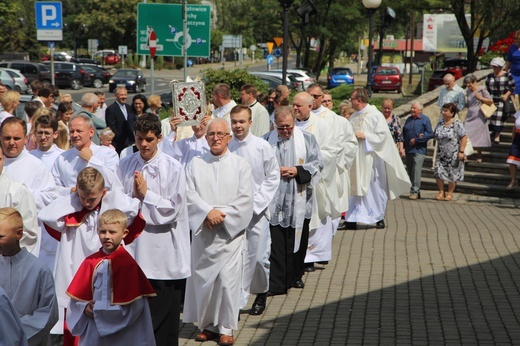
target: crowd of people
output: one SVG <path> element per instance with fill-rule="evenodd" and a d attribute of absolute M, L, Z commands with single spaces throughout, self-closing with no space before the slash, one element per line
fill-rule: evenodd
<path fill-rule="evenodd" d="M 452 76 L 447 75 L 438 101 L 443 115 L 434 129 L 420 102 L 414 102 L 404 124 L 393 114 L 394 104 L 389 98 L 383 101 L 382 112 L 370 103 L 369 91 L 358 87 L 340 106 L 340 115 L 332 112 L 333 97 L 318 83 L 291 98 L 286 85 L 260 98 L 254 86 L 246 83 L 240 90 L 240 105 L 232 99 L 228 84 L 215 85 L 207 112 L 196 125 L 186 127 L 174 111 L 167 119 L 159 119 L 160 98 L 135 95 L 130 106 L 126 88 L 115 89 L 115 102 L 107 107 L 104 93 L 84 93 L 79 110 L 72 107 L 70 95 L 60 95 L 56 87 L 34 84 L 34 99 L 25 106 L 27 121 L 13 115 L 19 101 L 15 92 L 4 92 L 0 97 L 2 106 L 0 133 L 0 269 L 5 274 L 0 279 L 0 304 L 4 307 L 0 320 L 0 339 L 19 340 L 19 344 L 46 345 L 52 334 L 63 335 L 63 345 L 121 344 L 178 345 L 180 322 L 197 324 L 196 341 L 216 340 L 221 345 L 232 345 L 239 318 L 251 295 L 255 298 L 248 314 L 263 315 L 268 303 L 267 297 L 288 294 L 291 289 L 305 289 L 303 275 L 330 263 L 334 234 L 341 228 L 356 229 L 358 222 L 384 229 L 387 202 L 407 193 L 412 201 L 420 198 L 421 172 L 429 139 L 437 140 L 434 174 L 439 187 L 438 200 L 452 201 L 456 182 L 463 180 L 465 152 L 469 137 L 479 149 L 490 145 L 491 137 L 482 135 L 485 124 L 475 104 L 496 102 L 493 93 L 477 86 L 473 76 L 467 76 L 467 91 L 457 87 Z M 471 112 L 466 119 L 467 132 L 456 114 L 468 104 Z"/>

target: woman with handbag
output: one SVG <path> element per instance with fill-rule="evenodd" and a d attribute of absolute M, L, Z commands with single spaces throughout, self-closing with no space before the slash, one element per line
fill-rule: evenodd
<path fill-rule="evenodd" d="M 482 104 L 489 106 L 493 105 L 493 100 L 490 94 L 483 86 L 479 86 L 475 75 L 471 74 L 464 77 L 464 84 L 466 85 L 467 107 L 468 109 L 464 125 L 467 135 L 472 144 L 473 148 L 477 151 L 477 163 L 482 163 L 482 148 L 492 147 L 487 124 L 487 119 L 481 109 Z"/>
<path fill-rule="evenodd" d="M 434 137 L 437 141 L 437 157 L 434 169 L 434 175 L 439 189 L 439 193 L 434 199 L 439 200 L 452 201 L 453 197 L 452 195 L 458 181 L 463 181 L 464 177 L 464 153 L 467 142 L 467 138 L 466 133 L 462 124 L 455 116 L 457 112 L 457 106 L 453 103 L 447 103 L 442 106 L 441 111 L 443 118 L 439 123 L 434 131 Z M 448 189 L 445 196 L 445 181 L 448 181 Z"/>
<path fill-rule="evenodd" d="M 486 77 L 486 88 L 492 97 L 494 103 L 497 108 L 496 112 L 489 118 L 489 128 L 492 133 L 492 139 L 495 144 L 500 143 L 500 134 L 503 130 L 508 115 L 504 110 L 506 102 L 509 100 L 511 95 L 515 89 L 515 83 L 512 76 L 503 70 L 505 63 L 503 58 L 498 57 L 491 60 L 490 66 L 493 68 L 493 72 Z"/>

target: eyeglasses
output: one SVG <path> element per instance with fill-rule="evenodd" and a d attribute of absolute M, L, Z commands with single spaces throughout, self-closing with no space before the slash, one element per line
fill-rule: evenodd
<path fill-rule="evenodd" d="M 289 131 L 293 129 L 295 127 L 293 126 L 284 126 L 280 127 L 276 126 L 276 129 L 279 131 Z"/>
<path fill-rule="evenodd" d="M 39 137 L 49 137 L 53 135 L 53 133 L 52 132 L 42 131 L 38 131 L 37 133 L 36 131 L 36 136 Z"/>
<path fill-rule="evenodd" d="M 218 139 L 222 139 L 226 136 L 230 134 L 229 133 L 221 132 L 210 132 L 206 134 L 208 135 L 206 136 L 211 137 L 217 137 Z"/>
<path fill-rule="evenodd" d="M 323 96 L 323 94 L 319 95 L 313 94 L 310 95 L 313 96 L 314 99 L 317 99 Z"/>

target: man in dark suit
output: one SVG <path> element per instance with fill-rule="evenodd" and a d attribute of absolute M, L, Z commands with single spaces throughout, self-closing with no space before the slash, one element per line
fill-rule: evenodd
<path fill-rule="evenodd" d="M 106 125 L 111 128 L 115 135 L 112 143 L 115 147 L 118 154 L 126 147 L 135 143 L 134 134 L 134 123 L 136 119 L 136 116 L 131 106 L 126 104 L 128 93 L 126 87 L 117 87 L 115 90 L 115 97 L 116 101 L 111 105 L 107 107 L 105 114 Z"/>

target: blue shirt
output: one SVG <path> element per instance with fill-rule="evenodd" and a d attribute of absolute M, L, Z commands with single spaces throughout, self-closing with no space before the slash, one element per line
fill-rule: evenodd
<path fill-rule="evenodd" d="M 420 114 L 416 119 L 411 116 L 408 117 L 403 128 L 404 144 L 406 154 L 426 154 L 427 144 L 428 140 L 433 139 L 433 131 L 431 125 L 430 119 L 424 114 Z M 415 145 L 411 147 L 409 143 L 411 139 L 415 139 Z M 424 135 L 420 138 L 418 137 L 420 134 Z"/>

